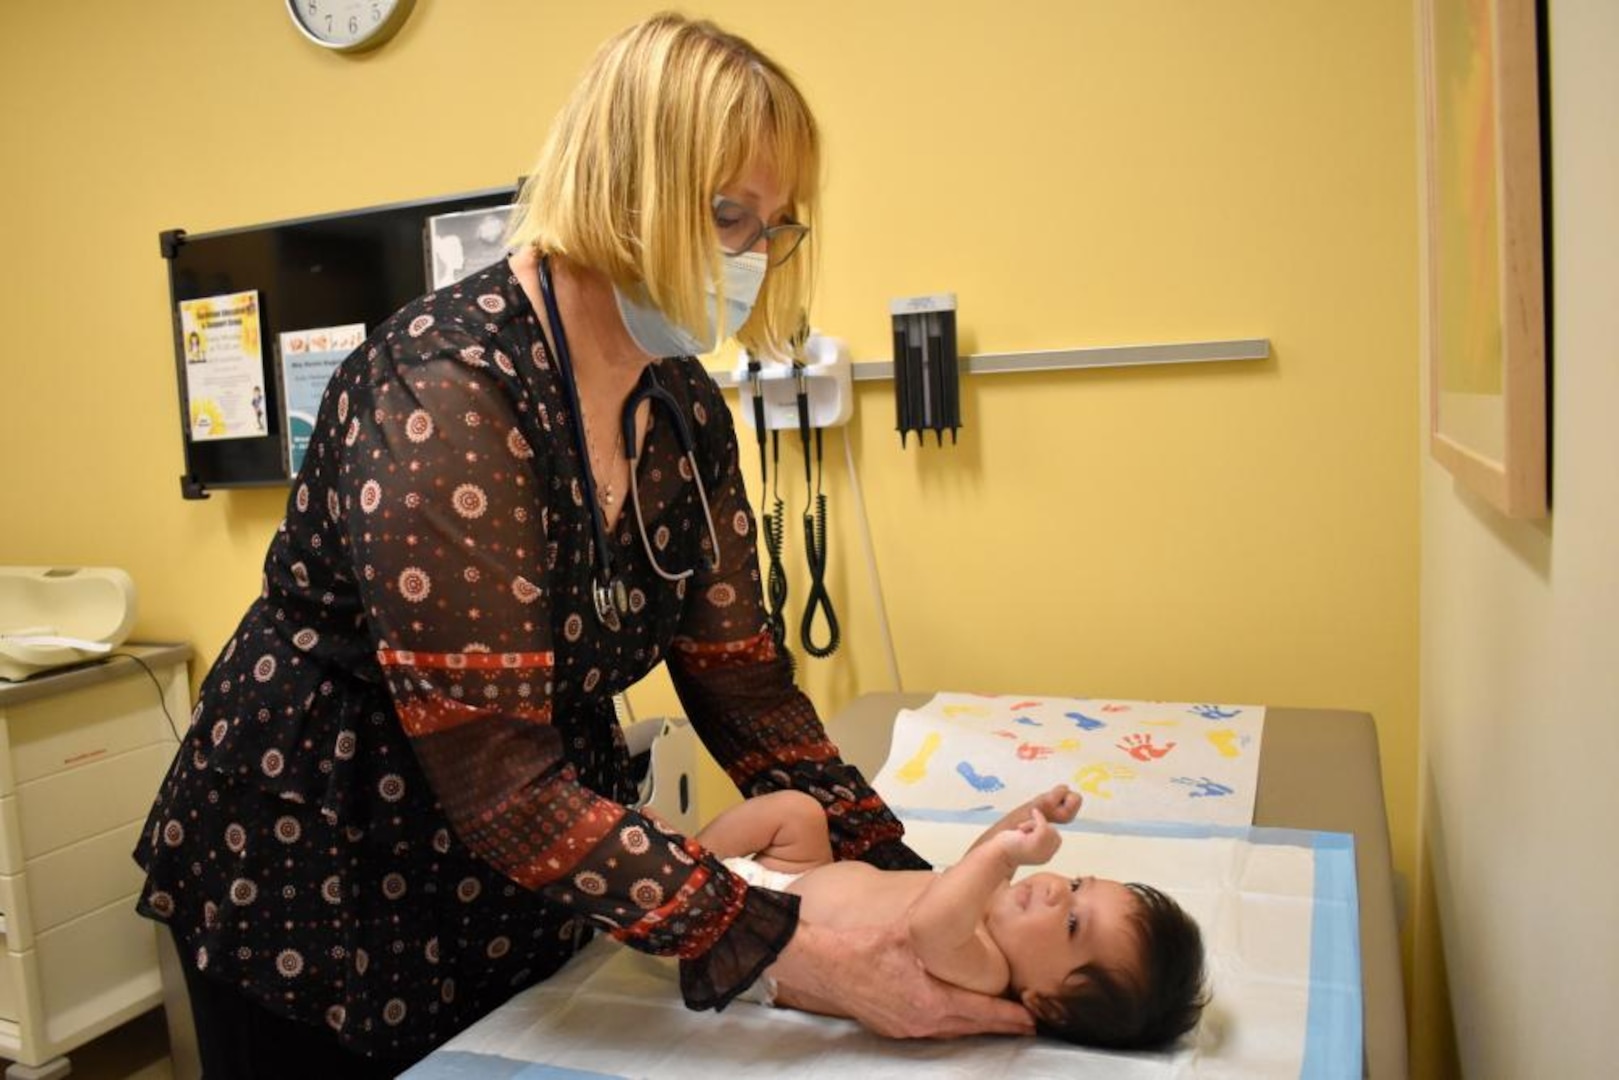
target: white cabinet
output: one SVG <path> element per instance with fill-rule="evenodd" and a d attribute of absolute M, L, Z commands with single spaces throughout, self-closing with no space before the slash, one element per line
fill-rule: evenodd
<path fill-rule="evenodd" d="M 7 1075 L 61 1075 L 66 1069 L 31 1070 L 162 1003 L 155 925 L 134 913 L 143 878 L 130 854 L 190 716 L 187 646 L 127 646 L 119 651 L 139 658 L 152 673 L 128 656 L 114 656 L 89 666 L 0 685 L 0 981 L 0 1056 L 22 1064 Z"/>

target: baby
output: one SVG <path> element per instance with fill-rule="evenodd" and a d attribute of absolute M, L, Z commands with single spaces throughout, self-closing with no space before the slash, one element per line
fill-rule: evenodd
<path fill-rule="evenodd" d="M 1205 1004 L 1203 946 L 1198 926 L 1175 901 L 1150 886 L 1088 877 L 1069 879 L 1048 871 L 1010 882 L 1017 867 L 1047 864 L 1061 845 L 1061 836 L 1050 822 L 1070 822 L 1078 812 L 1081 796 L 1062 784 L 1006 815 L 976 840 L 959 863 L 943 871 L 884 871 L 857 861 L 833 862 L 823 808 L 802 792 L 782 791 L 751 799 L 721 813 L 695 838 L 751 884 L 799 895 L 803 918 L 834 929 L 881 925 L 903 917 L 919 959 L 932 976 L 967 989 L 1022 1001 L 1042 1033 L 1086 1045 L 1119 1049 L 1163 1048 L 1196 1025 Z"/>

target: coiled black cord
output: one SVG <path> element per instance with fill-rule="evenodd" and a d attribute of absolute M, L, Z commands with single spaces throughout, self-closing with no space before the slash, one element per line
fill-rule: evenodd
<path fill-rule="evenodd" d="M 771 431 L 772 447 L 778 467 L 772 472 L 773 488 L 773 511 L 763 515 L 763 527 L 768 563 L 766 579 L 765 612 L 766 627 L 779 651 L 787 660 L 790 672 L 795 669 L 795 660 L 787 647 L 785 610 L 788 596 L 788 584 L 783 563 L 785 524 L 785 505 L 779 493 L 779 442 L 776 431 Z M 763 456 L 761 443 L 761 468 Z"/>
<path fill-rule="evenodd" d="M 827 497 L 821 489 L 820 475 L 821 471 L 822 430 L 817 428 L 814 433 L 817 468 L 816 491 L 812 501 L 813 511 L 807 508 L 803 518 L 806 554 L 811 580 L 800 629 L 801 643 L 808 654 L 817 658 L 832 656 L 841 642 L 841 631 L 825 582 L 828 557 L 827 520 Z M 825 644 L 818 645 L 812 638 L 817 611 L 823 612 L 828 634 Z"/>

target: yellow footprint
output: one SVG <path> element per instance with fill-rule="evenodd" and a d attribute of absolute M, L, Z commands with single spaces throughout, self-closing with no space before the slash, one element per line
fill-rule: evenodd
<path fill-rule="evenodd" d="M 916 754 L 896 771 L 896 776 L 902 783 L 913 784 L 919 782 L 926 777 L 928 760 L 939 749 L 942 739 L 940 733 L 930 733 L 925 738 L 922 745 Z"/>
<path fill-rule="evenodd" d="M 1144 719 L 1137 722 L 1143 725 L 1147 726 L 1167 728 L 1180 726 L 1180 721 L 1176 719 Z"/>
<path fill-rule="evenodd" d="M 1221 755 L 1227 758 L 1234 758 L 1240 756 L 1237 734 L 1233 729 L 1223 728 L 1208 732 L 1206 736 L 1208 740 L 1218 751 Z"/>
<path fill-rule="evenodd" d="M 1054 749 L 1065 752 L 1079 749 L 1081 745 L 1080 740 L 1073 738 L 1065 738 L 1058 743 Z"/>
<path fill-rule="evenodd" d="M 974 717 L 987 717 L 992 715 L 991 710 L 985 707 L 976 705 L 945 705 L 942 710 L 944 715 L 951 718 L 962 715 Z"/>
<path fill-rule="evenodd" d="M 1074 774 L 1073 779 L 1083 792 L 1106 799 L 1113 798 L 1113 792 L 1104 789 L 1104 785 L 1113 780 L 1126 781 L 1135 779 L 1135 771 L 1126 765 L 1098 763 L 1084 767 Z"/>

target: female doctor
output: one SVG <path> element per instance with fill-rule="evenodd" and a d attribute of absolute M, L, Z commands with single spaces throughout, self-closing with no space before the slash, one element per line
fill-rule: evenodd
<path fill-rule="evenodd" d="M 783 343 L 807 301 L 820 148 L 812 115 L 786 74 L 746 42 L 705 23 L 664 14 L 629 29 L 604 45 L 565 106 L 526 186 L 511 259 L 416 301 L 378 328 L 333 376 L 284 520 L 266 557 L 263 588 L 206 679 L 188 736 L 159 794 L 136 858 L 148 873 L 139 910 L 169 926 L 184 963 L 207 1076 L 391 1076 L 523 987 L 556 972 L 597 928 L 640 950 L 681 958 L 681 990 L 690 1008 L 720 1008 L 769 971 L 781 1002 L 816 1011 L 833 1005 L 883 1035 L 926 1036 L 1033 1030 L 1020 1006 L 948 987 L 924 976 L 899 927 L 835 936 L 799 918 L 795 897 L 745 885 L 702 848 L 628 807 L 635 790 L 611 699 L 663 661 L 702 741 L 746 794 L 797 787 L 824 804 L 838 855 L 890 867 L 925 866 L 902 842 L 900 825 L 855 769 L 843 763 L 764 628 L 754 533 L 728 408 L 694 355 L 731 333 L 756 350 Z"/>

